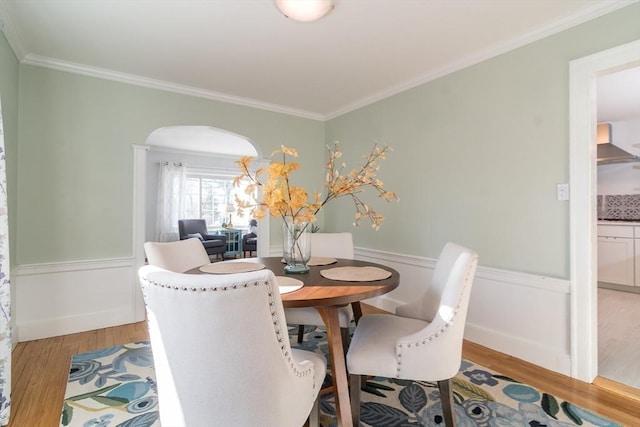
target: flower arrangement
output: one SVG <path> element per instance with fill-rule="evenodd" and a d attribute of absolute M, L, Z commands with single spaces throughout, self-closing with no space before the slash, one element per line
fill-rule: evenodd
<path fill-rule="evenodd" d="M 311 201 L 305 188 L 291 184 L 291 174 L 301 168 L 296 161 L 288 161 L 287 156 L 295 158 L 299 156 L 295 149 L 282 145 L 280 149 L 273 152 L 272 157 L 281 153 L 282 161 L 272 161 L 266 169 L 262 168 L 251 174 L 250 168 L 253 158 L 246 156 L 237 161 L 241 174 L 235 178 L 234 185 L 238 186 L 243 179 L 249 179 L 251 183 L 247 186 L 245 192 L 252 200 L 242 200 L 236 195 L 235 200 L 239 215 L 242 216 L 245 209 L 251 209 L 252 216 L 259 219 L 264 217 L 267 209 L 271 215 L 291 220 L 294 224 L 314 222 L 318 212 L 331 200 L 347 196 L 353 200 L 355 208 L 355 217 L 354 226 L 358 226 L 362 218 L 369 219 L 373 228 L 378 229 L 384 219 L 359 197 L 366 188 L 372 188 L 385 201 L 400 200 L 394 192 L 385 189 L 383 182 L 376 178 L 379 167 L 376 161 L 385 159 L 391 148 L 387 146 L 380 147 L 376 144 L 365 158 L 365 162 L 361 167 L 352 169 L 349 173 L 345 173 L 346 163 L 337 164 L 343 153 L 339 149 L 339 143 L 335 142 L 333 147 L 327 146 L 329 158 L 326 164 L 325 193 L 315 192 Z M 258 187 L 262 189 L 262 200 L 257 200 L 254 196 Z"/>

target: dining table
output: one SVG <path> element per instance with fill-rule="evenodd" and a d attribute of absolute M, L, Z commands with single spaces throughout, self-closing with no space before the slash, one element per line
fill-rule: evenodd
<path fill-rule="evenodd" d="M 345 259 L 332 259 L 329 263 L 322 265 L 311 265 L 308 272 L 301 274 L 285 274 L 281 257 L 262 257 L 251 259 L 263 264 L 276 275 L 294 278 L 302 282 L 303 286 L 292 292 L 282 293 L 281 297 L 284 307 L 314 307 L 319 313 L 325 324 L 327 334 L 328 350 L 332 374 L 337 422 L 337 426 L 348 427 L 353 426 L 349 395 L 348 378 L 345 355 L 338 315 L 338 308 L 348 305 L 352 306 L 356 323 L 362 315 L 360 301 L 387 293 L 395 289 L 399 284 L 399 274 L 395 269 L 368 261 Z M 331 276 L 327 270 L 338 271 L 340 267 L 355 267 L 348 269 L 352 277 L 344 278 L 329 278 L 324 276 Z M 387 272 L 384 278 L 371 280 L 370 271 L 379 273 L 379 269 Z M 362 275 L 357 274 L 361 271 Z"/>

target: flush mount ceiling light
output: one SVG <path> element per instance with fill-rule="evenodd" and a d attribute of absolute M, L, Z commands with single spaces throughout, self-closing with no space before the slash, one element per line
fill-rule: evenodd
<path fill-rule="evenodd" d="M 327 15 L 335 7 L 334 0 L 274 0 L 277 8 L 288 18 L 299 21 L 308 22 L 317 20 Z"/>

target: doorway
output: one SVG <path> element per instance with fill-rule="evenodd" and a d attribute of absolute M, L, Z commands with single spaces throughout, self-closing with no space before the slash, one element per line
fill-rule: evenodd
<path fill-rule="evenodd" d="M 597 345 L 597 263 L 596 162 L 595 130 L 597 125 L 596 106 L 596 77 L 630 67 L 640 65 L 640 41 L 636 41 L 570 62 L 570 184 L 572 188 L 572 196 L 570 202 L 570 252 L 571 302 L 571 341 L 572 377 L 591 383 L 597 375 L 598 370 Z"/>
<path fill-rule="evenodd" d="M 196 168 L 214 168 L 233 175 L 239 173 L 235 161 L 245 155 L 256 157 L 255 167 L 264 166 L 265 162 L 256 146 L 247 138 L 224 130 L 206 126 L 171 126 L 157 129 L 150 134 L 145 145 L 133 145 L 134 159 L 133 223 L 134 227 L 133 251 L 137 267 L 143 266 L 145 258 L 143 244 L 153 233 L 148 226 L 149 220 L 148 216 L 156 213 L 147 211 L 150 201 L 149 194 L 155 192 L 156 179 L 149 167 L 150 162 L 157 162 L 157 156 L 151 155 L 149 151 L 160 152 L 181 160 L 187 159 L 186 163 Z M 268 216 L 261 220 L 258 229 L 259 238 L 266 244 L 258 246 L 258 256 L 267 254 L 270 237 L 270 226 Z M 142 297 L 138 295 L 139 305 L 143 312 Z"/>

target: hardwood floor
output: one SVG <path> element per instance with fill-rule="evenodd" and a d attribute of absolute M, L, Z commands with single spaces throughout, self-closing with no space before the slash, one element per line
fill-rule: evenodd
<path fill-rule="evenodd" d="M 148 339 L 146 321 L 132 324 L 51 338 L 19 343 L 13 352 L 12 391 L 12 399 L 10 427 L 55 427 L 59 425 L 61 410 L 66 384 L 71 355 L 135 341 Z M 544 369 L 515 358 L 469 342 L 465 342 L 463 352 L 466 359 L 497 371 L 585 408 L 605 416 L 626 426 L 640 426 L 640 397 L 637 393 L 621 394 L 610 388 L 584 383 Z M 377 311 L 367 307 L 363 307 L 363 313 Z"/>
<path fill-rule="evenodd" d="M 640 390 L 640 294 L 608 289 L 598 288 L 598 372 L 600 377 L 622 383 Z"/>

